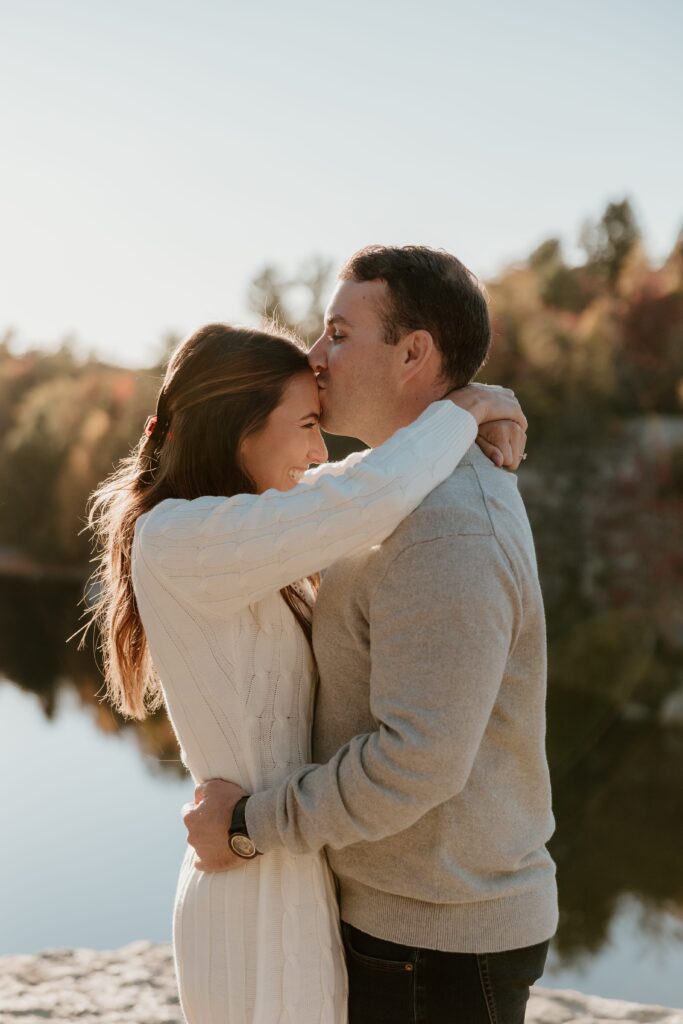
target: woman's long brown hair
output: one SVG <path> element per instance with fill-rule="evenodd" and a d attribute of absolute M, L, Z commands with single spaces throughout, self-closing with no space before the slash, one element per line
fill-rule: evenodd
<path fill-rule="evenodd" d="M 255 486 L 240 464 L 240 448 L 244 437 L 260 428 L 280 402 L 287 383 L 301 372 L 310 372 L 305 352 L 294 340 L 280 334 L 209 323 L 182 342 L 171 357 L 157 401 L 155 430 L 150 438 L 143 434 L 135 449 L 90 497 L 87 522 L 94 538 L 97 565 L 88 593 L 97 595 L 89 608 L 85 634 L 92 623 L 98 625 L 107 693 L 114 707 L 123 714 L 140 720 L 162 703 L 161 687 L 153 667 L 132 584 L 131 559 L 136 519 L 167 498 L 194 499 L 205 495 L 224 496 L 255 492 Z M 290 586 L 280 591 L 311 642 L 311 626 L 303 601 Z"/>

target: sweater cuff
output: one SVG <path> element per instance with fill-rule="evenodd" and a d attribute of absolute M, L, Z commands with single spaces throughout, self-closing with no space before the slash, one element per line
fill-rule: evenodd
<path fill-rule="evenodd" d="M 266 853 L 284 846 L 279 835 L 276 822 L 277 816 L 277 789 L 271 789 L 252 794 L 245 805 L 245 821 L 248 834 L 260 853 Z"/>

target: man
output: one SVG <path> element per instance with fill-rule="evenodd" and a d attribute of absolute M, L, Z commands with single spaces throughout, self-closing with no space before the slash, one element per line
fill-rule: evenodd
<path fill-rule="evenodd" d="M 545 750 L 545 626 L 532 537 L 514 475 L 498 469 L 474 446 L 458 467 L 382 545 L 330 567 L 321 587 L 314 618 L 314 646 L 321 677 L 314 722 L 313 751 L 317 764 L 300 769 L 277 788 L 247 797 L 234 785 L 216 779 L 198 788 L 198 804 L 185 815 L 190 840 L 208 871 L 230 867 L 234 860 L 225 840 L 242 855 L 285 847 L 294 853 L 325 848 L 338 883 L 350 988 L 350 1024 L 454 1021 L 511 1024 L 523 1021 L 530 985 L 540 976 L 557 919 L 555 869 L 545 846 L 554 828 Z M 379 445 L 453 387 L 469 383 L 486 358 L 491 336 L 486 302 L 473 276 L 453 255 L 422 247 L 369 247 L 347 261 L 327 312 L 325 331 L 309 354 L 318 377 L 324 429 Z"/>

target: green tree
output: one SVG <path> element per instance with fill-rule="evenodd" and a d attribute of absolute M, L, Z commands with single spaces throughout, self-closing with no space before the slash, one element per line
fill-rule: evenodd
<path fill-rule="evenodd" d="M 588 267 L 605 278 L 611 286 L 615 285 L 622 267 L 634 244 L 641 236 L 632 207 L 628 200 L 624 199 L 620 202 L 609 203 L 599 222 L 595 224 L 589 221 L 585 224 L 580 236 L 580 243 L 586 254 Z"/>
<path fill-rule="evenodd" d="M 539 287 L 539 294 L 544 304 L 554 308 L 577 312 L 584 308 L 591 297 L 584 286 L 581 268 L 569 267 L 564 260 L 561 242 L 558 238 L 550 238 L 537 247 L 528 259 L 529 266 L 537 275 Z"/>
<path fill-rule="evenodd" d="M 310 345 L 322 332 L 325 305 L 331 286 L 332 263 L 318 255 L 301 266 L 293 275 L 286 275 L 273 265 L 267 265 L 256 275 L 251 284 L 248 297 L 250 308 L 266 321 L 275 321 L 298 334 Z"/>

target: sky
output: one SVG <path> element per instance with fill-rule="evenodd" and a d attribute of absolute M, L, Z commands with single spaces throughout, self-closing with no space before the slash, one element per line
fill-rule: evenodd
<path fill-rule="evenodd" d="M 683 132 L 679 129 L 683 87 L 683 4 L 678 0 L 576 0 L 571 4 L 536 0 L 463 2 L 459 0 L 348 0 L 343 4 L 297 0 L 249 4 L 221 0 L 0 0 L 0 331 L 14 330 L 14 346 L 52 346 L 71 336 L 80 349 L 126 365 L 144 365 L 156 358 L 166 331 L 185 333 L 210 320 L 255 322 L 247 303 L 248 282 L 268 263 L 290 274 L 316 254 L 338 263 L 365 243 L 424 243 L 452 250 L 481 277 L 491 277 L 551 235 L 562 237 L 571 258 L 583 220 L 599 217 L 609 200 L 631 199 L 654 260 L 664 257 L 683 225 Z"/>

